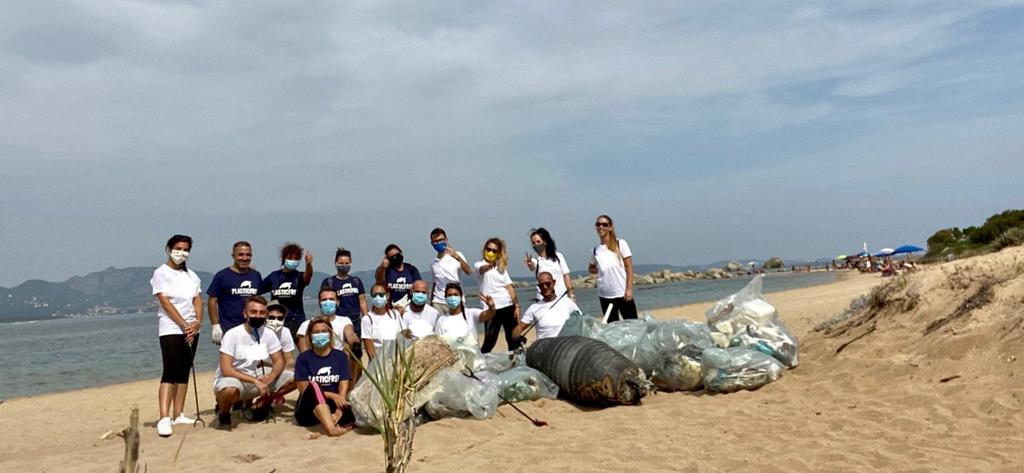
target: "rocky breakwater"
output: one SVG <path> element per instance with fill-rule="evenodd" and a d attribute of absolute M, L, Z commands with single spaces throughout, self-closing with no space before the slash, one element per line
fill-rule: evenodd
<path fill-rule="evenodd" d="M 635 285 L 647 285 L 660 284 L 679 281 L 709 279 L 727 279 L 750 274 L 755 270 L 746 267 L 736 261 L 731 261 L 720 268 L 713 267 L 698 271 L 691 270 L 683 271 L 674 271 L 668 268 L 653 272 L 635 275 Z M 596 278 L 593 274 L 573 279 L 574 287 L 594 287 Z"/>

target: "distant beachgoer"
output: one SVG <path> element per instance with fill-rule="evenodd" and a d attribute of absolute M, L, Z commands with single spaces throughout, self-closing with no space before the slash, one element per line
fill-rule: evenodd
<path fill-rule="evenodd" d="M 590 273 L 597 275 L 596 282 L 602 313 L 607 313 L 610 304 L 612 308 L 608 322 L 619 320 L 620 316 L 624 319 L 637 319 L 637 311 L 633 293 L 634 281 L 633 263 L 631 249 L 625 240 L 617 238 L 612 219 L 606 215 L 601 215 L 596 220 L 595 226 L 601 245 L 594 247 L 588 269 Z"/>
<path fill-rule="evenodd" d="M 537 257 L 532 257 L 527 253 L 524 262 L 529 270 L 536 276 L 543 272 L 547 272 L 555 276 L 555 289 L 556 297 L 568 292 L 570 297 L 575 301 L 574 289 L 570 274 L 570 269 L 563 254 L 557 251 L 556 243 L 544 227 L 533 230 L 530 237 L 533 249 L 537 253 Z M 536 293 L 536 301 L 543 300 L 539 286 Z"/>
<path fill-rule="evenodd" d="M 430 295 L 428 295 L 426 282 L 422 280 L 418 280 L 413 283 L 411 290 L 412 294 L 410 303 L 402 315 L 403 326 L 404 328 L 403 333 L 406 338 L 422 338 L 434 333 L 434 329 L 439 313 L 436 309 L 429 304 Z"/>
<path fill-rule="evenodd" d="M 485 304 L 486 310 L 465 307 L 462 287 L 457 283 L 449 283 L 445 289 L 445 299 L 448 313 L 440 315 L 435 322 L 434 332 L 448 339 L 467 337 L 474 346 L 478 346 L 477 335 L 477 327 L 479 323 L 484 323 L 492 319 L 496 313 L 494 300 L 486 294 L 480 294 L 481 301 Z"/>
<path fill-rule="evenodd" d="M 321 315 L 317 318 L 325 318 L 331 325 L 335 334 L 333 347 L 338 350 L 343 350 L 346 343 L 351 346 L 357 344 L 359 340 L 348 317 L 340 317 L 336 315 L 338 304 L 336 291 L 328 287 L 322 287 L 318 294 L 318 300 Z M 300 327 L 298 331 L 299 335 L 298 346 L 300 353 L 307 351 L 311 348 L 310 342 L 304 335 L 307 331 L 310 320 L 306 320 Z"/>
<path fill-rule="evenodd" d="M 513 282 L 508 272 L 508 258 L 507 247 L 504 240 L 495 237 L 487 240 L 482 250 L 483 260 L 474 264 L 477 274 L 482 307 L 486 309 L 492 306 L 496 309 L 496 313 L 485 322 L 485 335 L 481 349 L 482 353 L 489 353 L 495 345 L 503 327 L 506 341 L 510 351 L 518 347 L 516 339 L 512 337 L 512 332 L 517 324 L 520 317 L 520 307 Z M 484 300 L 485 295 L 492 301 L 490 305 Z"/>
<path fill-rule="evenodd" d="M 375 272 L 376 283 L 385 283 L 390 293 L 390 298 L 394 308 L 400 312 L 408 305 L 408 299 L 413 282 L 422 279 L 419 270 L 413 265 L 404 261 L 404 255 L 400 247 L 395 244 L 389 244 L 385 250 L 383 259 Z"/>
<path fill-rule="evenodd" d="M 348 318 L 357 337 L 361 335 L 360 318 L 367 312 L 366 293 L 362 280 L 356 276 L 350 275 L 352 263 L 352 256 L 350 251 L 344 248 L 338 248 L 336 252 L 336 274 L 324 279 L 321 284 L 321 288 L 327 287 L 335 290 L 338 298 L 337 315 Z M 361 345 L 357 343 L 351 346 L 356 359 L 361 359 L 362 353 Z"/>
<path fill-rule="evenodd" d="M 339 436 L 351 430 L 351 426 L 338 427 L 344 412 L 348 407 L 347 397 L 351 378 L 350 362 L 346 354 L 333 348 L 336 336 L 331 325 L 326 319 L 319 318 L 309 322 L 305 337 L 312 341 L 313 349 L 301 353 L 296 361 L 295 379 L 300 395 L 295 408 L 294 416 L 296 424 L 307 428 L 320 424 L 324 433 L 330 436 Z"/>
<path fill-rule="evenodd" d="M 249 296 L 257 295 L 262 282 L 261 273 L 251 268 L 252 252 L 252 245 L 245 241 L 237 241 L 232 248 L 232 265 L 216 273 L 207 291 L 209 315 L 212 326 L 212 339 L 215 344 L 220 344 L 223 334 L 232 328 L 243 323 L 244 319 L 243 313 L 245 302 Z"/>
<path fill-rule="evenodd" d="M 471 273 L 471 268 L 464 255 L 450 246 L 445 231 L 441 228 L 434 228 L 430 234 L 431 244 L 436 253 L 431 265 L 433 279 L 432 298 L 431 303 L 436 310 L 441 313 L 447 313 L 445 302 L 445 287 L 450 283 L 460 283 L 459 270 L 468 275 Z"/>
<path fill-rule="evenodd" d="M 265 326 L 267 314 L 267 302 L 263 297 L 256 295 L 248 298 L 244 306 L 244 323 L 229 330 L 224 334 L 221 345 L 219 367 L 215 373 L 214 390 L 217 403 L 218 428 L 230 430 L 232 426 L 231 409 L 236 402 L 254 400 L 249 421 L 265 420 L 271 413 L 271 403 L 274 398 L 282 396 L 295 386 L 291 383 L 294 373 L 285 369 L 285 362 L 281 352 L 281 344 L 275 333 Z"/>
<path fill-rule="evenodd" d="M 172 424 L 193 424 L 195 420 L 184 415 L 183 411 L 188 389 L 188 381 L 198 344 L 202 314 L 201 282 L 198 276 L 185 265 L 192 247 L 192 239 L 185 235 L 174 235 L 167 242 L 165 248 L 168 258 L 166 262 L 155 270 L 151 279 L 152 293 L 158 301 L 157 313 L 159 341 L 161 350 L 163 369 L 158 393 L 160 418 L 157 424 L 158 435 L 166 437 L 172 435 Z"/>
<path fill-rule="evenodd" d="M 286 307 L 288 316 L 284 323 L 290 333 L 290 338 L 297 338 L 297 329 L 306 318 L 303 302 L 304 289 L 310 284 L 313 276 L 313 256 L 311 251 L 305 251 L 305 271 L 298 271 L 304 250 L 299 244 L 288 242 L 281 248 L 280 257 L 282 268 L 271 272 L 262 282 L 260 288 L 260 294 L 271 293 L 271 299 L 278 301 Z"/>
<path fill-rule="evenodd" d="M 371 307 L 368 313 L 364 315 L 361 320 L 362 332 L 361 337 L 364 349 L 370 360 L 374 358 L 378 349 L 382 348 L 385 342 L 394 341 L 403 329 L 401 313 L 392 307 L 389 293 L 386 286 L 382 283 L 376 283 L 371 288 L 370 293 Z"/>
<path fill-rule="evenodd" d="M 542 300 L 531 305 L 523 315 L 513 334 L 519 341 L 523 342 L 523 333 L 531 325 L 536 325 L 537 339 L 556 337 L 571 314 L 580 310 L 575 302 L 567 296 L 555 296 L 555 279 L 549 272 L 543 272 L 538 275 L 538 285 L 541 289 L 542 295 Z"/>

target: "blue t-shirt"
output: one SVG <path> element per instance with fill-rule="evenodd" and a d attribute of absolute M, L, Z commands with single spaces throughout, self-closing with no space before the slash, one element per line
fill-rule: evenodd
<path fill-rule="evenodd" d="M 216 273 L 207 290 L 207 295 L 218 298 L 219 323 L 224 332 L 244 322 L 244 308 L 245 302 L 248 297 L 259 293 L 262 280 L 260 273 L 254 269 L 242 274 L 236 273 L 229 267 Z"/>
<path fill-rule="evenodd" d="M 338 299 L 338 306 L 336 314 L 345 316 L 351 319 L 353 324 L 357 324 L 362 314 L 359 302 L 359 295 L 365 294 L 365 290 L 362 282 L 358 277 L 350 275 L 347 279 L 340 279 L 336 276 L 331 276 L 323 280 L 321 284 L 321 288 L 328 287 L 336 291 Z"/>
<path fill-rule="evenodd" d="M 304 273 L 299 271 L 285 271 L 281 269 L 271 273 L 263 280 L 259 290 L 260 294 L 270 292 L 272 300 L 277 300 L 288 309 L 287 320 L 300 322 L 306 319 L 303 305 L 304 281 Z"/>
<path fill-rule="evenodd" d="M 411 287 L 414 282 L 421 279 L 420 273 L 416 267 L 408 263 L 404 263 L 403 271 L 399 271 L 389 267 L 385 271 L 385 279 L 391 298 L 392 302 L 398 301 L 411 291 Z"/>
<path fill-rule="evenodd" d="M 314 350 L 308 350 L 298 355 L 295 364 L 294 377 L 298 381 L 316 382 L 323 391 L 339 393 L 339 385 L 342 380 L 351 380 L 350 368 L 348 358 L 344 352 L 333 348 L 326 356 L 322 357 L 316 354 Z"/>

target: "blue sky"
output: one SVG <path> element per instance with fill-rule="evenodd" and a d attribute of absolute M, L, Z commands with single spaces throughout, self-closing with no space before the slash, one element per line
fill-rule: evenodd
<path fill-rule="evenodd" d="M 0 261 L 0 286 L 32 278 L 58 280 L 111 266 L 156 265 L 163 259 L 163 242 L 174 232 L 194 235 L 193 267 L 210 270 L 226 265 L 232 241 L 253 240 L 259 269 L 276 269 L 276 248 L 293 239 L 313 249 L 320 270 L 329 271 L 334 246 L 343 245 L 356 252 L 355 269 L 371 268 L 388 242 L 398 242 L 421 269 L 429 265 L 429 229 L 445 226 L 453 245 L 474 256 L 490 235 L 503 236 L 521 259 L 531 226 L 549 227 L 574 269 L 581 269 L 594 243 L 593 216 L 610 213 L 641 263 L 701 263 L 727 258 L 814 258 L 853 251 L 866 241 L 873 248 L 923 242 L 937 228 L 978 224 L 991 214 L 1024 204 L 1024 2 L 870 1 L 852 2 L 577 2 L 573 3 L 391 2 L 23 2 L 0 6 Z"/>

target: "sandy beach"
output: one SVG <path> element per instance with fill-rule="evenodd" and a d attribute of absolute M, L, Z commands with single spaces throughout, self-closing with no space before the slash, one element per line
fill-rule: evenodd
<path fill-rule="evenodd" d="M 505 405 L 494 419 L 485 421 L 449 419 L 419 427 L 410 471 L 471 471 L 487 468 L 528 471 L 707 472 L 718 471 L 805 472 L 831 471 L 948 472 L 975 471 L 1018 472 L 1024 464 L 1024 379 L 1014 374 L 1024 358 L 1021 304 L 1024 298 L 1024 249 L 1016 248 L 992 255 L 925 268 L 899 280 L 847 273 L 834 283 L 766 295 L 801 342 L 801 365 L 759 391 L 720 395 L 698 393 L 661 393 L 645 398 L 640 406 L 594 410 L 550 400 L 522 404 L 523 409 L 551 425 L 538 429 Z M 151 471 L 289 472 L 296 471 L 382 471 L 382 439 L 371 431 L 357 431 L 336 439 L 306 440 L 307 430 L 291 424 L 290 409 L 271 424 L 242 424 L 231 432 L 176 426 L 172 438 L 159 438 L 155 432 L 157 383 L 156 379 L 7 401 L 0 406 L 0 471 L 43 471 L 114 472 L 124 451 L 121 439 L 100 440 L 100 435 L 126 427 L 131 405 L 140 406 L 143 423 L 140 458 Z M 885 283 L 890 284 L 870 299 L 875 301 L 823 334 L 813 328 L 843 312 L 854 299 Z M 711 301 L 655 311 L 655 317 L 701 320 Z M 212 372 L 199 375 L 201 417 L 213 425 Z"/>

